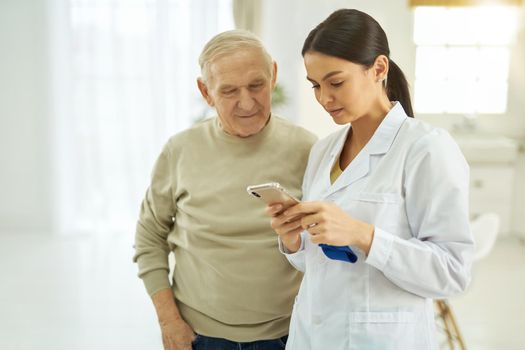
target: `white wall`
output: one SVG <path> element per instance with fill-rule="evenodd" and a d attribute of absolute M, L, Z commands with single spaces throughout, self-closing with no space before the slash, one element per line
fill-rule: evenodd
<path fill-rule="evenodd" d="M 48 133 L 48 71 L 47 67 L 46 8 L 44 0 L 1 0 L 0 6 L 0 166 L 0 234 L 5 232 L 36 231 L 49 231 L 51 223 L 50 151 Z"/>
<path fill-rule="evenodd" d="M 290 104 L 284 112 L 294 114 L 291 118 L 322 137 L 337 129 L 331 119 L 316 102 L 310 87 L 305 78 L 306 73 L 299 53 L 304 40 L 311 29 L 335 10 L 341 8 L 357 8 L 373 16 L 382 26 L 388 36 L 392 58 L 404 71 L 409 82 L 414 82 L 415 64 L 415 46 L 412 39 L 413 27 L 413 14 L 406 0 L 374 1 L 358 0 L 335 0 L 331 1 L 315 0 L 290 0 L 286 1 L 274 0 L 265 0 L 263 14 L 265 18 L 262 35 L 265 42 L 280 65 L 281 71 L 280 80 L 290 94 Z M 521 25 L 512 51 L 509 84 L 508 110 L 505 116 L 478 116 L 478 128 L 481 133 L 497 134 L 515 138 L 519 140 L 525 140 L 525 64 L 525 4 L 521 10 Z M 521 152 L 516 169 L 514 191 L 513 230 L 525 236 L 525 182 L 525 155 Z M 449 129 L 458 121 L 458 116 L 433 115 L 435 116 L 417 116 L 439 126 Z"/>

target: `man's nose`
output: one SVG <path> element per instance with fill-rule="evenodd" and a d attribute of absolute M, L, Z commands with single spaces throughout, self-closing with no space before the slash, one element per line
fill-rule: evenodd
<path fill-rule="evenodd" d="M 238 106 L 241 110 L 246 111 L 251 111 L 255 105 L 255 101 L 251 93 L 246 89 L 242 89 L 241 88 L 239 97 Z"/>

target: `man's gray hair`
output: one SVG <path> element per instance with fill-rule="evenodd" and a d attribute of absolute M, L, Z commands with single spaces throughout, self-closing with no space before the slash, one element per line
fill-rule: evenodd
<path fill-rule="evenodd" d="M 239 50 L 250 49 L 256 49 L 260 51 L 267 63 L 270 75 L 272 71 L 271 67 L 273 62 L 271 57 L 266 50 L 261 41 L 258 37 L 249 31 L 236 29 L 236 30 L 225 31 L 213 37 L 204 47 L 199 57 L 199 63 L 201 70 L 202 80 L 205 81 L 209 78 L 209 65 L 216 59 L 223 56 L 232 54 Z"/>

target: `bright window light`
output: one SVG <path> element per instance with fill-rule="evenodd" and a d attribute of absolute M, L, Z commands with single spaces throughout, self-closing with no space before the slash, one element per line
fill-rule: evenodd
<path fill-rule="evenodd" d="M 501 114 L 506 112 L 508 81 L 508 73 L 510 61 L 510 49 L 517 27 L 517 12 L 514 7 L 494 6 L 460 7 L 456 8 L 438 7 L 419 7 L 415 9 L 414 28 L 414 40 L 416 44 L 415 107 L 417 113 L 440 114 L 446 113 L 463 114 Z"/>
<path fill-rule="evenodd" d="M 150 170 L 169 136 L 189 127 L 196 121 L 205 117 L 209 108 L 198 91 L 195 80 L 200 74 L 198 57 L 203 46 L 214 34 L 234 28 L 232 0 L 60 0 L 60 6 L 50 6 L 53 26 L 52 41 L 57 47 L 52 56 L 54 88 L 53 95 L 54 121 L 53 130 L 57 208 L 57 226 L 59 231 L 67 233 L 107 234 L 111 232 L 133 232 L 141 201 L 149 182 Z"/>

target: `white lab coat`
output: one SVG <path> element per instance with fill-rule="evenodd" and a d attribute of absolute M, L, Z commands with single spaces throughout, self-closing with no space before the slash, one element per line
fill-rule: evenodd
<path fill-rule="evenodd" d="M 359 260 L 356 264 L 328 259 L 318 245 L 311 243 L 308 233 L 303 231 L 301 247 L 298 252 L 286 255 L 292 265 L 305 273 L 293 310 L 287 349 L 292 350 L 385 349 L 414 350 L 437 349 L 432 298 L 446 298 L 462 291 L 468 286 L 474 243 L 469 227 L 468 202 L 469 168 L 459 148 L 447 132 L 418 120 L 407 117 L 400 103 L 396 103 L 387 115 L 369 142 L 331 186 L 330 171 L 341 150 L 350 126 L 339 131 L 318 142 L 312 149 L 303 184 L 303 201 L 332 201 L 353 217 L 372 224 L 376 227 L 374 239 L 368 256 L 353 246 Z"/>

